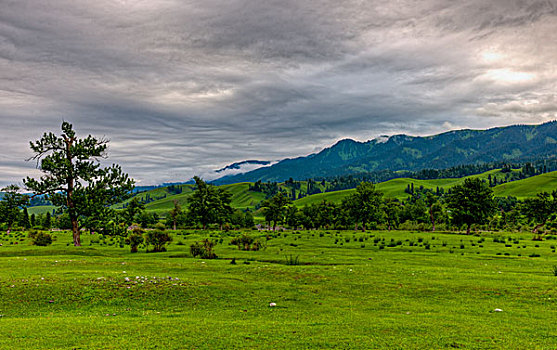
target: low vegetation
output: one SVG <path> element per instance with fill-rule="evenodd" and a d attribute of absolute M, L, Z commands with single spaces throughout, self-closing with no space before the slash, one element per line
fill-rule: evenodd
<path fill-rule="evenodd" d="M 555 266 L 557 241 L 552 235 L 539 242 L 531 241 L 531 234 L 502 232 L 467 235 L 446 232 L 384 231 L 303 230 L 282 232 L 166 230 L 173 239 L 166 252 L 146 255 L 147 245 L 140 244 L 138 253 L 133 254 L 115 237 L 86 233 L 82 235 L 82 247 L 74 247 L 71 231 L 53 231 L 53 244 L 46 247 L 32 245 L 32 239 L 20 231 L 0 234 L 0 321 L 5 331 L 0 339 L 0 348 L 56 349 L 79 348 L 260 348 L 264 349 L 283 348 L 421 348 L 550 349 L 557 343 L 552 320 L 557 319 Z M 267 242 L 264 250 L 240 250 L 230 242 L 244 234 Z M 190 253 L 190 245 L 212 250 L 210 256 Z"/>

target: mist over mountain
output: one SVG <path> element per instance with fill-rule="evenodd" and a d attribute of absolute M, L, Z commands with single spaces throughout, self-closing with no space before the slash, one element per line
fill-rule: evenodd
<path fill-rule="evenodd" d="M 425 137 L 402 135 L 385 136 L 364 142 L 345 139 L 317 153 L 291 159 L 284 159 L 273 165 L 260 168 L 240 174 L 226 176 L 213 181 L 216 185 L 250 181 L 284 181 L 290 178 L 297 180 L 344 175 L 383 170 L 408 170 L 413 171 L 430 168 L 439 169 L 468 164 L 478 164 L 505 161 L 509 162 L 555 156 L 557 152 L 557 121 L 536 125 L 518 125 L 481 130 L 458 130 Z"/>

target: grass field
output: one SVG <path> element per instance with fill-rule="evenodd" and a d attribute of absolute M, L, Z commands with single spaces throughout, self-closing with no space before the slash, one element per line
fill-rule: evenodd
<path fill-rule="evenodd" d="M 486 233 L 476 236 L 441 233 L 393 232 L 372 232 L 332 231 L 271 232 L 267 241 L 264 233 L 252 232 L 266 244 L 262 251 L 241 251 L 228 244 L 235 233 L 177 231 L 167 253 L 129 253 L 129 247 L 119 248 L 119 239 L 98 240 L 97 236 L 83 235 L 84 247 L 72 248 L 70 233 L 58 232 L 56 242 L 50 247 L 32 247 L 24 234 L 0 235 L 0 259 L 0 349 L 182 349 L 186 348 L 207 349 L 233 348 L 272 349 L 282 348 L 421 349 L 455 348 L 472 349 L 555 349 L 557 345 L 557 279 L 553 270 L 557 264 L 556 240 L 532 242 L 530 234 Z M 192 259 L 187 251 L 190 243 L 208 236 L 220 243 L 215 247 L 219 260 Z"/>

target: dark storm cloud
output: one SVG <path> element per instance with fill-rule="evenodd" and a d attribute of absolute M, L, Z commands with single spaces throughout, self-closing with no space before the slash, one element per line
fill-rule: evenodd
<path fill-rule="evenodd" d="M 365 140 L 384 134 L 404 133 L 424 135 L 462 127 L 480 128 L 518 123 L 537 123 L 557 118 L 555 45 L 554 34 L 557 30 L 557 6 L 552 0 L 440 1 L 264 1 L 103 0 L 94 2 L 62 0 L 43 2 L 0 0 L 0 127 L 1 133 L 0 184 L 19 181 L 25 174 L 35 174 L 34 165 L 23 161 L 30 156 L 28 141 L 39 138 L 45 130 L 57 130 L 63 118 L 72 122 L 80 133 L 110 137 L 110 161 L 121 163 L 130 174 L 145 184 L 189 179 L 192 175 L 215 176 L 212 171 L 233 162 L 248 159 L 274 160 L 309 153 L 347 137 Z"/>

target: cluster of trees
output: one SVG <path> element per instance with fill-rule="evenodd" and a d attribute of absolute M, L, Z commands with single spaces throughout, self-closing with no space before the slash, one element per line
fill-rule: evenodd
<path fill-rule="evenodd" d="M 220 229 L 224 229 L 250 227 L 254 227 L 254 218 L 250 211 L 242 211 L 231 207 L 231 194 L 221 188 L 208 184 L 198 177 L 194 177 L 195 183 L 195 188 L 188 200 L 188 207 L 184 209 L 180 206 L 178 202 L 174 202 L 174 207 L 167 216 L 167 226 L 175 229 L 189 227 L 206 229 L 210 225 L 218 225 Z"/>
<path fill-rule="evenodd" d="M 540 239 L 540 229 L 555 218 L 557 211 L 557 190 L 551 194 L 541 193 L 534 198 L 520 202 L 515 198 L 494 198 L 493 193 L 488 184 L 482 180 L 468 178 L 463 184 L 452 187 L 448 192 L 421 188 L 411 190 L 411 195 L 407 201 L 401 202 L 395 199 L 384 198 L 371 182 L 361 182 L 357 187 L 355 193 L 345 198 L 341 205 L 325 201 L 298 209 L 292 205 L 288 197 L 280 192 L 272 198 L 264 202 L 262 206 L 265 219 L 269 228 L 274 230 L 277 226 L 282 225 L 294 228 L 303 227 L 307 229 L 318 228 L 346 228 L 354 227 L 355 229 L 378 228 L 392 229 L 403 228 L 421 229 L 435 231 L 438 225 L 442 224 L 444 228 L 456 230 L 463 229 L 469 234 L 474 225 L 484 225 L 489 229 L 515 229 L 521 223 L 535 227 L 533 231 Z"/>

